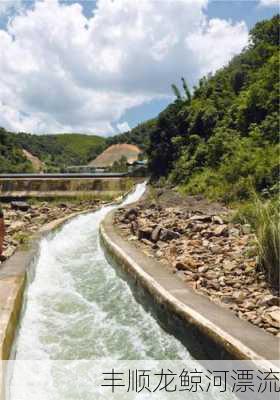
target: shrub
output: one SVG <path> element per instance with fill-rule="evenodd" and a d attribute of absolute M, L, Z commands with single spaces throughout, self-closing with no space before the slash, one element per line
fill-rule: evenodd
<path fill-rule="evenodd" d="M 266 274 L 268 280 L 272 287 L 273 287 L 279 292 L 279 274 L 280 264 L 279 266 L 280 258 L 280 230 L 279 207 L 279 203 L 267 202 L 263 204 L 258 198 L 256 201 L 256 233 L 258 246 L 259 262 Z"/>

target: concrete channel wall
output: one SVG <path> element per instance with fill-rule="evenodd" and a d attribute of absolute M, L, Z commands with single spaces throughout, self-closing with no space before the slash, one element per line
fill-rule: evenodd
<path fill-rule="evenodd" d="M 100 229 L 101 239 L 107 255 L 127 277 L 134 290 L 135 295 L 150 308 L 165 327 L 182 341 L 188 348 L 195 358 L 201 359 L 266 360 L 279 360 L 280 344 L 279 339 L 238 318 L 231 312 L 215 304 L 205 297 L 197 293 L 173 275 L 163 265 L 147 256 L 132 244 L 121 237 L 119 229 L 113 223 L 113 211 L 102 222 Z"/>

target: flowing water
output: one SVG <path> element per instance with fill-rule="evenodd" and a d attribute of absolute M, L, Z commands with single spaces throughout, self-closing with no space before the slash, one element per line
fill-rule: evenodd
<path fill-rule="evenodd" d="M 67 224 L 54 236 L 42 240 L 40 254 L 35 267 L 35 276 L 28 288 L 26 307 L 17 342 L 16 355 L 17 359 L 40 359 L 48 357 L 59 360 L 78 359 L 95 359 L 105 357 L 116 359 L 154 359 L 185 357 L 187 352 L 181 344 L 163 331 L 158 324 L 135 300 L 127 283 L 120 279 L 105 257 L 99 242 L 99 226 L 104 216 L 115 206 L 108 206 L 90 214 L 79 216 Z M 140 184 L 124 203 L 128 204 L 138 199 L 144 191 L 144 184 Z"/>
<path fill-rule="evenodd" d="M 110 205 L 90 214 L 79 216 L 67 223 L 57 232 L 48 236 L 41 241 L 39 254 L 34 265 L 25 296 L 25 308 L 15 346 L 15 362 L 9 369 L 8 386 L 8 399 L 13 400 L 76 400 L 115 399 L 183 399 L 186 395 L 180 394 L 171 397 L 161 392 L 157 394 L 143 393 L 129 396 L 105 394 L 93 382 L 100 379 L 101 367 L 108 370 L 116 359 L 120 368 L 122 360 L 135 360 L 130 362 L 124 361 L 126 367 L 135 368 L 138 360 L 182 360 L 190 362 L 191 356 L 185 347 L 174 337 L 165 332 L 155 319 L 136 301 L 128 284 L 117 275 L 115 270 L 106 259 L 99 242 L 99 225 L 107 213 L 117 206 Z M 136 201 L 144 193 L 145 185 L 140 183 L 121 205 Z M 191 397 L 192 399 L 231 398 L 224 395 L 211 397 L 208 393 L 205 397 Z"/>
<path fill-rule="evenodd" d="M 40 246 L 40 252 L 35 264 L 34 276 L 28 287 L 26 295 L 26 305 L 15 348 L 15 360 L 89 360 L 110 358 L 115 360 L 160 359 L 187 359 L 191 356 L 182 344 L 163 330 L 155 319 L 135 300 L 128 284 L 117 275 L 114 268 L 107 261 L 99 242 L 99 225 L 106 214 L 117 206 L 106 206 L 93 213 L 79 216 L 64 225 L 60 231 L 43 239 Z M 122 205 L 136 201 L 144 192 L 146 184 L 139 184 L 133 193 L 129 195 Z M 11 392 L 22 380 L 23 370 L 15 368 L 11 381 Z M 34 373 L 37 377 L 41 374 L 37 369 Z M 10 398 L 18 398 L 12 394 Z"/>

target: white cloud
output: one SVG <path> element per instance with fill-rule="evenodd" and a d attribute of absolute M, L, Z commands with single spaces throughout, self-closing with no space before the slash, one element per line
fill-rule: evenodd
<path fill-rule="evenodd" d="M 193 83 L 202 75 L 218 68 L 227 63 L 232 55 L 238 53 L 246 45 L 248 38 L 248 31 L 245 23 L 237 24 L 218 19 L 208 21 L 203 11 L 208 0 L 183 0 L 179 1 L 167 0 L 161 2 L 150 0 L 99 0 L 92 18 L 85 18 L 80 4 L 61 4 L 56 0 L 43 0 L 36 3 L 33 9 L 23 11 L 11 20 L 6 31 L 0 29 L 0 124 L 10 129 L 38 132 L 63 132 L 67 131 L 94 132 L 104 134 L 112 134 L 117 123 L 126 110 L 154 99 L 170 95 L 170 84 L 184 75 L 189 83 Z"/>
<path fill-rule="evenodd" d="M 11 12 L 11 10 L 19 8 L 21 4 L 21 0 L 0 0 L 0 17 L 7 14 Z"/>
<path fill-rule="evenodd" d="M 224 64 L 226 60 L 229 60 L 245 46 L 247 42 L 247 29 L 245 23 L 243 22 L 233 25 L 228 21 L 217 19 L 211 19 L 207 25 L 203 26 L 195 32 L 189 35 L 186 39 L 186 47 L 192 51 L 192 56 L 197 62 L 200 73 L 204 75 L 211 71 L 215 71 Z M 233 38 L 236 36 L 235 41 Z"/>
<path fill-rule="evenodd" d="M 117 127 L 120 133 L 129 131 L 130 129 L 130 127 L 127 121 L 120 123 L 117 124 Z"/>
<path fill-rule="evenodd" d="M 278 7 L 278 9 L 280 4 L 279 0 L 260 0 L 260 4 L 261 6 L 274 7 Z"/>

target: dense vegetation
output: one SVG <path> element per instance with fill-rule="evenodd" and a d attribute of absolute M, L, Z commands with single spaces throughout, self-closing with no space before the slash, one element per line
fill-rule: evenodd
<path fill-rule="evenodd" d="M 141 133 L 143 136 L 142 147 L 148 157 L 150 173 L 153 181 L 162 185 L 171 184 L 184 193 L 193 194 L 203 194 L 211 199 L 217 199 L 238 206 L 234 217 L 241 222 L 249 222 L 255 230 L 257 242 L 259 266 L 263 268 L 271 285 L 279 291 L 279 256 L 280 242 L 279 219 L 279 92 L 280 88 L 279 73 L 279 14 L 270 20 L 258 23 L 251 32 L 249 46 L 239 55 L 233 58 L 229 64 L 212 75 L 202 78 L 191 94 L 184 78 L 182 78 L 182 94 L 178 87 L 172 85 L 176 100 L 171 104 L 155 119 L 142 124 L 129 132 L 110 139 L 112 143 L 125 142 L 141 145 Z"/>
<path fill-rule="evenodd" d="M 152 119 L 140 124 L 134 128 L 127 132 L 117 135 L 108 138 L 106 143 L 107 147 L 114 144 L 123 143 L 133 144 L 138 146 L 140 148 L 145 151 L 149 145 L 149 141 L 151 133 L 156 126 L 158 120 Z"/>
<path fill-rule="evenodd" d="M 19 172 L 32 172 L 32 166 L 31 162 L 24 157 L 20 148 L 16 142 L 14 135 L 10 135 L 4 128 L 0 128 L 0 173 L 6 172 L 10 172 L 14 173 Z"/>
<path fill-rule="evenodd" d="M 156 126 L 151 132 L 150 143 L 148 150 L 151 171 L 154 178 L 165 177 L 168 181 L 179 185 L 183 191 L 194 194 L 203 193 L 212 198 L 218 198 L 228 201 L 248 199 L 253 189 L 264 194 L 276 194 L 279 175 L 279 44 L 279 15 L 270 20 L 258 23 L 250 33 L 250 45 L 226 67 L 220 70 L 215 75 L 202 78 L 191 96 L 183 79 L 184 95 L 175 87 L 176 101 L 170 105 L 159 115 Z"/>
<path fill-rule="evenodd" d="M 211 75 L 202 79 L 191 95 L 183 78 L 183 95 L 175 85 L 172 86 L 177 99 L 159 115 L 156 125 L 150 133 L 150 144 L 147 150 L 151 174 L 154 180 L 175 185 L 184 193 L 195 194 L 203 194 L 212 199 L 219 199 L 229 203 L 238 205 L 236 216 L 242 222 L 250 222 L 256 232 L 259 266 L 265 270 L 269 282 L 279 291 L 279 254 L 280 242 L 279 219 L 279 82 L 279 14 L 270 20 L 258 23 L 250 33 L 250 44 L 241 54 L 233 58 L 229 65 Z"/>
<path fill-rule="evenodd" d="M 86 164 L 93 159 L 103 150 L 105 143 L 105 139 L 101 137 L 92 135 L 72 134 L 42 135 L 33 135 L 24 133 L 20 133 L 16 135 L 17 143 L 23 148 L 24 148 L 44 162 L 48 170 L 64 170 L 66 166 L 77 165 L 82 165 Z"/>
<path fill-rule="evenodd" d="M 72 134 L 42 135 L 33 135 L 25 133 L 16 133 L 8 132 L 2 128 L 0 130 L 0 172 L 32 172 L 32 166 L 23 155 L 21 149 L 25 149 L 45 163 L 45 169 L 49 171 L 63 171 L 67 166 L 74 165 L 81 165 L 86 164 L 102 152 L 105 146 L 106 140 L 101 137 L 92 135 Z"/>
<path fill-rule="evenodd" d="M 79 164 L 86 164 L 90 161 L 96 158 L 98 154 L 100 154 L 104 149 L 106 145 L 106 141 L 103 137 L 94 135 L 70 134 L 61 134 L 56 136 L 57 141 L 64 147 L 64 151 L 68 151 L 73 153 L 73 155 L 75 154 L 76 159 L 72 160 L 74 165 Z"/>

